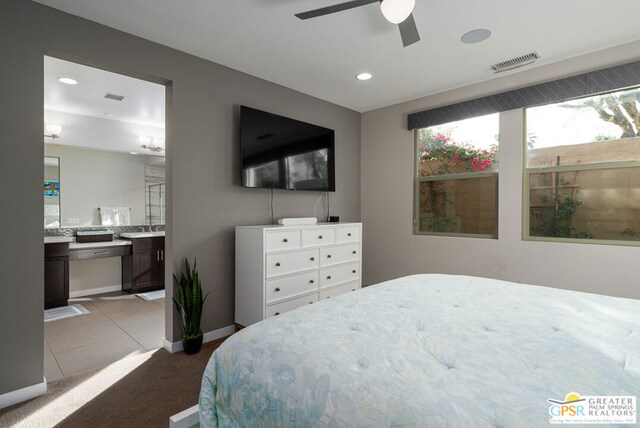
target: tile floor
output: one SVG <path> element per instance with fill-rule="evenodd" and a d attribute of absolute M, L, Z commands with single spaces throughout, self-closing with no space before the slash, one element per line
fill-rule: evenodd
<path fill-rule="evenodd" d="M 127 356 L 139 354 L 163 346 L 164 330 L 164 299 L 148 302 L 127 293 L 116 292 L 68 300 L 70 305 L 78 303 L 85 307 L 91 314 L 53 322 L 45 323 L 44 362 L 45 377 L 49 382 L 113 363 Z"/>

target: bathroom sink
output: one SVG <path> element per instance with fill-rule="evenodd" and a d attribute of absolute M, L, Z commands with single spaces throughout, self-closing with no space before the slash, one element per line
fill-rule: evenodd
<path fill-rule="evenodd" d="M 120 237 L 125 238 L 134 239 L 141 238 L 162 237 L 166 236 L 164 231 L 158 231 L 156 232 L 127 232 L 120 234 Z"/>

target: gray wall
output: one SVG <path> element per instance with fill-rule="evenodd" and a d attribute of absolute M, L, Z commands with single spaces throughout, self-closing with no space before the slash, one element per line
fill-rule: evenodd
<path fill-rule="evenodd" d="M 503 76 L 497 79 L 365 113 L 362 118 L 362 205 L 364 248 L 364 282 L 369 284 L 414 273 L 441 273 L 474 275 L 624 297 L 640 298 L 640 289 L 637 285 L 640 267 L 637 261 L 640 248 L 581 244 L 567 244 L 521 241 L 522 208 L 522 137 L 524 130 L 522 109 L 500 114 L 499 240 L 412 235 L 414 141 L 412 132 L 406 130 L 406 114 L 517 88 L 595 69 L 635 60 L 640 57 L 640 43 L 634 43 L 542 67 Z"/>
<path fill-rule="evenodd" d="M 0 71 L 0 135 L 2 147 L 0 188 L 5 201 L 0 216 L 4 228 L 1 264 L 0 309 L 0 394 L 41 382 L 43 374 L 43 290 L 42 197 L 43 55 L 59 56 L 139 77 L 154 77 L 169 80 L 167 123 L 167 176 L 168 180 L 167 255 L 174 264 L 168 268 L 167 278 L 184 257 L 197 257 L 204 289 L 211 292 L 205 310 L 202 330 L 209 331 L 232 325 L 233 319 L 234 225 L 265 224 L 269 218 L 269 191 L 240 188 L 237 124 L 240 103 L 336 129 L 337 192 L 331 195 L 331 210 L 345 221 L 360 221 L 360 114 L 157 44 L 24 0 L 5 0 L 0 18 L 0 51 L 3 55 Z M 311 216 L 318 193 L 276 191 L 275 216 Z M 181 335 L 174 322 L 167 324 L 167 337 L 177 341 Z M 167 317 L 171 321 L 173 306 L 167 304 Z"/>

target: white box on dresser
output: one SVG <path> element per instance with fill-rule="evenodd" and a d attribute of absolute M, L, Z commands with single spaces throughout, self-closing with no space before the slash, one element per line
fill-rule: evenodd
<path fill-rule="evenodd" d="M 283 226 L 277 225 L 236 227 L 235 306 L 235 322 L 243 327 L 307 304 L 361 288 L 362 250 L 361 238 L 362 230 L 361 223 L 323 223 L 311 225 Z"/>

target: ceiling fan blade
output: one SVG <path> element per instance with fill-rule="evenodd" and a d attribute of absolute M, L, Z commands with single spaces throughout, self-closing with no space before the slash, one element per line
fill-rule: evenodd
<path fill-rule="evenodd" d="M 380 0 L 353 0 L 347 2 L 318 9 L 313 10 L 306 12 L 295 14 L 296 17 L 303 20 L 322 16 L 346 10 L 362 6 L 373 3 L 379 3 Z"/>
<path fill-rule="evenodd" d="M 414 43 L 419 42 L 420 38 L 416 24 L 412 14 L 406 19 L 399 24 L 398 24 L 404 48 Z"/>

